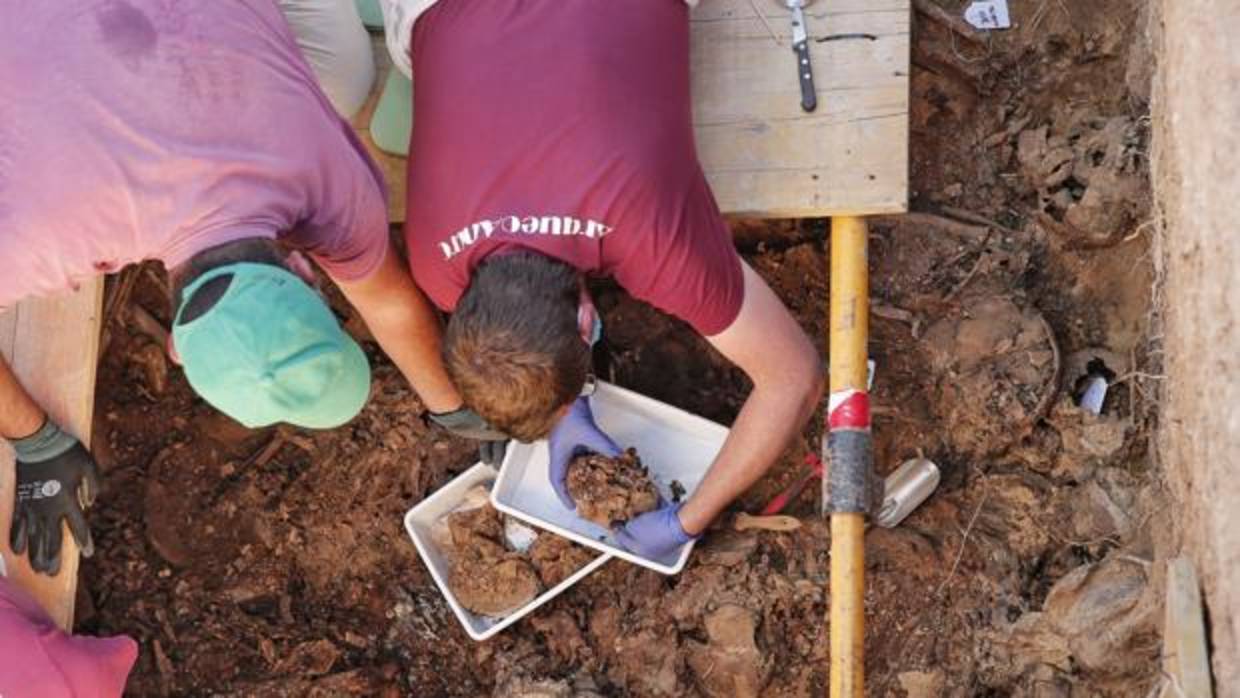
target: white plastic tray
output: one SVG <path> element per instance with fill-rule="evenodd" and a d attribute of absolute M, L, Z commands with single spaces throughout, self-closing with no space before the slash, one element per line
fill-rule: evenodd
<path fill-rule="evenodd" d="M 474 614 L 460 605 L 447 583 L 450 572 L 450 563 L 433 542 L 431 528 L 434 522 L 457 507 L 469 490 L 480 484 L 492 483 L 496 477 L 496 470 L 482 463 L 478 463 L 408 511 L 404 519 L 405 527 L 436 584 L 470 637 L 477 641 L 487 640 L 558 595 L 608 561 L 612 556 L 603 554 L 554 587 L 546 591 L 523 607 L 501 619 Z"/>
<path fill-rule="evenodd" d="M 615 385 L 600 382 L 590 401 L 597 425 L 622 448 L 635 447 L 665 500 L 671 501 L 671 482 L 678 481 L 692 495 L 730 433 L 726 427 Z M 692 540 L 666 559 L 656 560 L 639 556 L 619 546 L 610 530 L 582 519 L 561 504 L 548 482 L 549 454 L 547 441 L 526 444 L 513 441 L 509 447 L 491 496 L 496 509 L 582 544 L 666 574 L 676 574 L 684 567 L 693 546 Z"/>

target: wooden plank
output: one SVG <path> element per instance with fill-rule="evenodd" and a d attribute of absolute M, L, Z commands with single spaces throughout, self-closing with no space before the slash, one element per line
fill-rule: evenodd
<path fill-rule="evenodd" d="M 1167 562 L 1166 599 L 1164 611 L 1163 650 L 1163 666 L 1168 682 L 1160 695 L 1164 698 L 1186 696 L 1194 698 L 1210 698 L 1213 694 L 1208 649 L 1199 586 L 1193 565 L 1189 559 L 1181 556 Z"/>
<path fill-rule="evenodd" d="M 910 0 L 817 0 L 807 10 L 807 25 L 813 39 L 842 34 L 864 34 L 875 38 L 810 41 L 819 106 L 814 113 L 802 112 L 794 58 L 790 46 L 790 15 L 774 0 L 753 0 L 784 43 L 778 46 L 748 0 L 705 0 L 692 12 L 692 66 L 695 128 L 699 156 L 720 207 L 726 214 L 768 218 L 897 213 L 907 210 Z M 405 218 L 406 160 L 380 152 L 370 140 L 367 125 L 392 64 L 381 36 L 373 36 L 378 76 L 372 96 L 353 125 L 389 181 L 389 215 L 396 224 Z"/>
<path fill-rule="evenodd" d="M 748 0 L 711 0 L 701 3 L 692 15 L 694 115 L 699 157 L 721 208 L 727 213 L 769 217 L 797 217 L 904 212 L 907 207 L 907 191 L 910 12 L 909 0 L 817 0 L 806 11 L 818 100 L 818 110 L 808 114 L 800 108 L 800 89 L 790 44 L 790 15 L 772 0 L 753 0 L 784 43 L 778 46 Z M 875 37 L 819 41 L 826 36 L 856 33 Z"/>
<path fill-rule="evenodd" d="M 0 317 L 0 348 L 22 384 L 57 423 L 89 444 L 93 411 L 93 402 L 101 313 L 103 281 L 99 278 L 85 283 L 77 291 L 59 296 L 24 301 Z M 35 574 L 30 568 L 26 556 L 14 556 L 8 545 L 14 490 L 14 457 L 10 446 L 0 439 L 0 551 L 10 578 L 33 595 L 61 627 L 71 629 L 76 590 L 79 556 L 77 547 L 66 527 L 61 555 L 61 570 L 55 577 Z"/>

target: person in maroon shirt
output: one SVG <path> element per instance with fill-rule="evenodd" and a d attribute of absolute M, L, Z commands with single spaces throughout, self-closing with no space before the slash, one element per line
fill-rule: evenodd
<path fill-rule="evenodd" d="M 442 348 L 447 368 L 467 404 L 496 429 L 524 441 L 550 438 L 552 485 L 567 508 L 574 505 L 562 483 L 569 459 L 581 449 L 617 454 L 619 448 L 595 426 L 587 401 L 579 396 L 590 368 L 590 346 L 598 336 L 598 320 L 584 284 L 585 276 L 611 276 L 632 295 L 690 324 L 752 379 L 754 386 L 723 447 L 698 489 L 681 505 L 670 505 L 635 519 L 617 533 L 627 548 L 659 559 L 705 529 L 711 520 L 770 467 L 793 435 L 802 429 L 822 394 L 822 370 L 817 350 L 769 287 L 740 259 L 697 159 L 691 121 L 688 8 L 682 0 L 440 0 L 416 21 L 412 42 L 416 113 L 410 150 L 406 236 L 413 277 L 436 305 L 452 314 Z"/>

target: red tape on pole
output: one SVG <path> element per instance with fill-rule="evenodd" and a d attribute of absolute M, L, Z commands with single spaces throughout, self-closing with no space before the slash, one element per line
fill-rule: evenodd
<path fill-rule="evenodd" d="M 829 399 L 828 428 L 833 431 L 841 429 L 870 431 L 871 423 L 870 409 L 868 393 L 852 389 L 832 393 Z"/>

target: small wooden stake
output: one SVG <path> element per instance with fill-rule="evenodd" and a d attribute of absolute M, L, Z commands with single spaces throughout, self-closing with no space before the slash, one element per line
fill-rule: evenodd
<path fill-rule="evenodd" d="M 779 515 L 755 516 L 742 512 L 737 515 L 733 525 L 734 529 L 738 531 L 744 531 L 753 529 L 780 532 L 788 532 L 800 529 L 802 525 L 800 520 L 791 516 Z"/>
<path fill-rule="evenodd" d="M 1198 580 L 1192 563 L 1188 558 L 1181 556 L 1167 562 L 1165 615 L 1163 637 L 1163 667 L 1170 685 L 1165 685 L 1160 694 L 1161 698 L 1175 698 L 1179 696 L 1194 698 L 1213 698 L 1209 660 Z"/>

